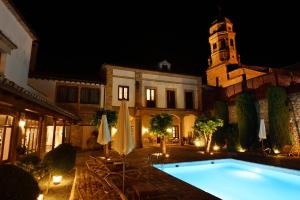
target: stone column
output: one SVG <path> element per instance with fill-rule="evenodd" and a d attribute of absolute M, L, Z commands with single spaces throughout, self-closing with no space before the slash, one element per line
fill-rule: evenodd
<path fill-rule="evenodd" d="M 197 97 L 196 101 L 198 102 L 198 106 L 197 111 L 198 109 L 201 113 L 203 111 L 203 107 L 202 103 L 203 105 L 202 92 L 203 92 L 202 89 L 202 80 L 200 77 L 197 82 Z"/>
<path fill-rule="evenodd" d="M 56 120 L 57 119 L 53 118 L 53 132 L 52 145 L 52 151 L 55 147 L 55 140 L 56 126 Z"/>
<path fill-rule="evenodd" d="M 182 146 L 183 144 L 183 142 L 182 142 L 184 134 L 184 116 L 182 116 L 184 115 L 180 116 L 180 128 L 179 139 L 181 143 Z"/>
<path fill-rule="evenodd" d="M 66 135 L 66 133 L 65 128 L 66 128 L 65 124 L 66 124 L 65 120 L 63 120 L 63 126 L 62 139 L 62 143 L 65 143 Z"/>
<path fill-rule="evenodd" d="M 12 140 L 10 151 L 10 162 L 13 164 L 17 163 L 16 162 L 17 153 L 16 150 L 17 150 L 20 132 L 19 124 L 20 116 L 20 112 L 18 112 L 17 111 L 16 116 L 14 119 L 13 126 L 12 137 L 11 142 Z"/>
<path fill-rule="evenodd" d="M 40 150 L 39 154 L 41 154 L 38 156 L 43 157 L 46 152 L 46 147 L 47 131 L 47 121 L 48 119 L 45 115 L 43 118 L 42 129 L 40 133 L 41 137 Z"/>
<path fill-rule="evenodd" d="M 112 92 L 113 88 L 113 69 L 111 67 L 107 67 L 106 70 L 106 81 L 105 98 L 105 109 L 107 109 L 111 110 L 112 108 L 112 99 L 113 99 L 112 95 L 113 91 Z"/>
<path fill-rule="evenodd" d="M 38 142 L 37 153 L 40 158 L 41 156 L 41 147 L 42 141 L 43 127 L 43 123 L 44 119 L 43 117 L 39 117 L 39 121 L 38 134 Z"/>
<path fill-rule="evenodd" d="M 142 138 L 142 123 L 141 116 L 142 98 L 142 82 L 141 77 L 142 79 L 142 74 L 137 72 L 136 71 L 135 78 L 135 116 L 135 130 L 136 146 L 137 148 L 141 148 L 143 147 Z"/>
<path fill-rule="evenodd" d="M 135 138 L 136 146 L 137 148 L 141 148 L 143 147 L 142 138 L 142 124 L 141 117 L 139 116 L 137 117 L 136 115 L 135 120 Z"/>
<path fill-rule="evenodd" d="M 105 103 L 104 105 L 105 101 L 104 103 L 105 99 L 104 101 L 105 97 L 105 89 L 103 84 L 101 84 L 100 87 L 100 108 L 104 108 Z"/>

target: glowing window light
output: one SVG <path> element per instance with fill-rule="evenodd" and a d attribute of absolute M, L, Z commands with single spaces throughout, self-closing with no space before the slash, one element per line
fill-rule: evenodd
<path fill-rule="evenodd" d="M 150 101 L 150 89 L 147 89 L 146 94 L 146 100 L 149 101 Z"/>
<path fill-rule="evenodd" d="M 62 179 L 62 176 L 53 176 L 53 183 L 56 185 L 60 183 Z"/>
<path fill-rule="evenodd" d="M 116 134 L 117 130 L 115 127 L 112 127 L 111 130 L 111 135 L 114 136 Z"/>
<path fill-rule="evenodd" d="M 38 195 L 37 200 L 43 200 L 43 194 L 39 194 L 39 197 Z"/>
<path fill-rule="evenodd" d="M 148 128 L 144 128 L 143 126 L 142 130 L 142 134 L 149 133 L 149 129 Z"/>
<path fill-rule="evenodd" d="M 19 127 L 24 128 L 26 123 L 27 122 L 23 119 L 20 119 L 19 123 Z"/>
<path fill-rule="evenodd" d="M 155 97 L 154 93 L 154 89 L 152 89 L 151 92 L 151 100 L 154 101 Z"/>

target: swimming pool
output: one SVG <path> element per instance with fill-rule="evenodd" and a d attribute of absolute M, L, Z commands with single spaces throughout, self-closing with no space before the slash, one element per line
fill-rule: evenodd
<path fill-rule="evenodd" d="M 220 159 L 218 160 L 214 160 L 178 163 L 166 164 L 156 164 L 154 167 L 167 173 L 198 188 L 224 200 L 300 200 L 300 171 L 259 164 L 232 159 Z"/>

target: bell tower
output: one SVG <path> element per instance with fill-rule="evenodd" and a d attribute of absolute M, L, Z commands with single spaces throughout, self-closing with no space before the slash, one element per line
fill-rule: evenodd
<path fill-rule="evenodd" d="M 238 57 L 236 48 L 236 44 L 235 37 L 236 33 L 233 30 L 233 25 L 231 21 L 227 18 L 225 17 L 218 17 L 218 19 L 213 22 L 209 30 L 209 38 L 210 50 L 211 54 L 209 60 L 209 68 L 212 68 L 221 64 L 238 64 Z"/>
<path fill-rule="evenodd" d="M 214 86 L 223 86 L 227 84 L 230 78 L 229 74 L 228 74 L 232 67 L 237 68 L 239 67 L 239 57 L 237 53 L 235 36 L 237 35 L 233 30 L 233 23 L 227 18 L 222 14 L 221 6 L 219 6 L 219 14 L 217 18 L 211 25 L 209 29 L 210 56 L 208 59 L 208 69 L 206 70 L 207 78 L 207 84 Z"/>

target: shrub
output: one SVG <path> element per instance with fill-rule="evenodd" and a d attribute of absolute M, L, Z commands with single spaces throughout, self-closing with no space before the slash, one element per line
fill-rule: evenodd
<path fill-rule="evenodd" d="M 228 111 L 228 107 L 226 102 L 220 101 L 216 101 L 214 105 L 214 112 L 213 110 L 214 116 L 215 118 L 222 119 L 224 124 L 223 127 L 219 128 L 213 136 L 213 140 L 219 145 L 223 146 L 225 144 L 226 134 L 225 134 L 228 124 L 229 118 Z"/>
<path fill-rule="evenodd" d="M 227 146 L 227 150 L 231 152 L 232 151 L 237 151 L 237 148 L 240 146 L 239 137 L 238 125 L 236 124 L 228 124 L 227 128 L 226 129 Z"/>
<path fill-rule="evenodd" d="M 40 192 L 40 189 L 37 182 L 31 175 L 31 174 L 20 168 L 14 165 L 3 164 L 5 165 L 0 165 L 0 189 L 1 199 L 8 199 L 17 200 L 21 199 L 28 200 L 36 200 Z"/>
<path fill-rule="evenodd" d="M 99 109 L 96 113 L 93 121 L 93 125 L 94 123 L 97 127 L 100 126 L 100 122 L 103 114 L 105 114 L 107 118 L 107 120 L 109 127 L 113 127 L 116 126 L 117 122 L 117 113 L 116 111 L 101 109 Z"/>
<path fill-rule="evenodd" d="M 291 135 L 289 131 L 289 114 L 287 96 L 286 91 L 281 87 L 270 87 L 267 92 L 268 100 L 269 123 L 270 140 L 272 144 L 272 146 L 277 148 L 281 148 L 285 145 L 287 145 L 291 144 Z"/>
<path fill-rule="evenodd" d="M 38 165 L 40 161 L 40 159 L 36 153 L 33 153 L 26 155 L 21 162 L 27 165 L 29 164 L 34 165 Z"/>
<path fill-rule="evenodd" d="M 73 147 L 69 144 L 64 143 L 60 145 L 46 154 L 44 158 L 43 162 L 47 164 L 51 173 L 54 175 L 62 175 L 66 173 L 72 169 L 74 167 L 76 158 L 76 151 L 74 147 Z"/>
<path fill-rule="evenodd" d="M 22 155 L 24 155 L 26 152 L 26 146 L 18 146 L 16 150 L 17 154 Z"/>
<path fill-rule="evenodd" d="M 238 127 L 239 133 L 240 143 L 243 148 L 248 148 L 253 147 L 253 146 L 258 140 L 258 124 L 257 113 L 255 103 L 255 99 L 247 94 L 245 93 L 241 93 L 243 94 L 238 95 L 236 99 L 236 107 L 237 115 Z"/>

